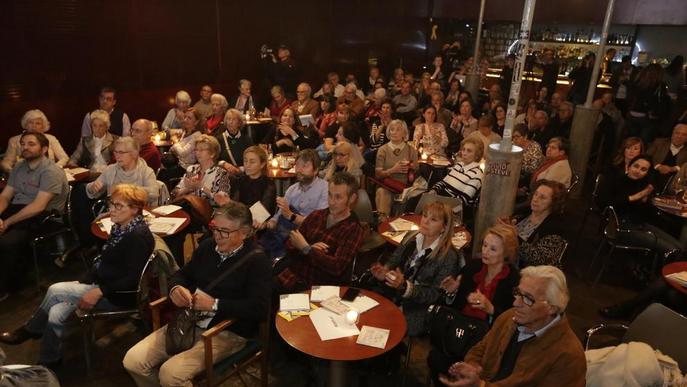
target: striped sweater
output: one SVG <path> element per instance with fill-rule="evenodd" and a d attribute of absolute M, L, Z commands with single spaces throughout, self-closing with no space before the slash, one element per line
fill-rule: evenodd
<path fill-rule="evenodd" d="M 464 204 L 472 204 L 477 196 L 482 184 L 483 172 L 480 167 L 478 162 L 473 162 L 467 165 L 459 161 L 451 168 L 446 176 L 443 180 L 435 184 L 432 188 L 437 194 L 442 196 L 457 197 L 461 198 Z"/>

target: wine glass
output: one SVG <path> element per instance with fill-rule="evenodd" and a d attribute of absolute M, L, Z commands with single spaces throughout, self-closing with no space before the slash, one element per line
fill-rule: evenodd
<path fill-rule="evenodd" d="M 675 177 L 672 184 L 672 189 L 675 195 L 678 199 L 682 199 L 686 189 L 687 189 L 687 178 L 680 176 L 675 176 Z"/>

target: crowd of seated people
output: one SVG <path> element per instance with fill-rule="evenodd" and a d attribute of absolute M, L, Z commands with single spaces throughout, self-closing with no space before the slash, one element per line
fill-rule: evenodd
<path fill-rule="evenodd" d="M 64 321 L 77 309 L 125 307 L 131 300 L 117 300 L 116 291 L 136 287 L 132 279 L 152 250 L 152 237 L 141 211 L 167 203 L 163 187 L 171 187 L 170 199 L 192 213 L 191 227 L 165 239 L 181 270 L 174 276 L 168 297 L 179 307 L 190 306 L 204 312 L 203 329 L 209 329 L 223 319 L 240 315 L 242 322 L 223 332 L 217 359 L 236 351 L 256 333 L 256 322 L 263 320 L 270 294 L 306 290 L 312 285 L 349 283 L 352 263 L 367 234 L 353 209 L 362 189 L 372 192 L 378 221 L 415 209 L 419 197 L 405 197 L 406 188 L 459 199 L 470 207 L 480 199 L 488 146 L 500 142 L 506 123 L 505 89 L 497 83 L 475 97 L 461 88 L 461 70 L 446 68 L 446 60 L 439 54 L 417 80 L 410 71 L 396 69 L 388 83 L 375 65 L 361 85 L 349 74 L 341 85 L 338 73 L 330 72 L 324 85 L 313 95 L 310 83 L 297 81 L 257 91 L 250 80 L 242 78 L 230 100 L 207 85 L 200 87 L 200 98 L 194 105 L 189 93 L 180 89 L 160 128 L 175 138 L 168 154 L 161 154 L 153 139 L 154 122 L 142 117 L 133 121 L 116 107 L 118 93 L 108 86 L 100 90 L 99 108 L 84 116 L 80 140 L 69 158 L 57 138 L 45 133 L 51 126 L 41 110 L 28 110 L 21 121 L 22 133 L 10 138 L 1 168 L 10 176 L 0 198 L 0 261 L 11 270 L 0 273 L 0 302 L 14 291 L 26 268 L 28 245 L 45 213 L 63 213 L 70 188 L 74 228 L 85 251 L 102 254 L 100 261 L 80 283 L 59 283 L 51 286 L 37 311 L 25 325 L 0 336 L 2 342 L 15 344 L 43 336 L 39 361 L 50 366 L 59 363 Z M 584 376 L 584 358 L 564 314 L 569 297 L 560 262 L 566 240 L 562 211 L 574 176 L 569 162 L 572 119 L 575 107 L 564 94 L 545 84 L 532 99 L 524 99 L 511 138 L 523 151 L 519 195 L 522 212 L 488 227 L 476 259 L 452 246 L 454 215 L 450 207 L 437 201 L 423 206 L 418 231 L 407 234 L 398 247 L 370 267 L 371 286 L 403 308 L 410 337 L 427 334 L 427 306 L 439 303 L 493 327 L 459 364 L 434 350 L 429 359 L 434 382 L 460 386 L 460 380 L 540 384 L 555 378 L 557 384 L 577 385 Z M 662 88 L 660 67 L 652 65 L 621 81 L 594 104 L 603 112 L 597 131 L 605 138 L 604 147 L 622 143 L 616 158 L 603 165 L 604 183 L 600 188 L 601 203 L 614 207 L 630 241 L 659 251 L 666 260 L 680 257 L 685 246 L 650 213 L 650 198 L 668 186 L 670 178 L 687 175 L 687 123 L 675 124 L 670 138 L 659 138 L 651 91 Z M 202 370 L 202 344 L 172 357 L 160 345 L 164 327 L 129 349 L 123 364 L 138 385 L 176 385 L 186 383 Z M 278 192 L 269 158 L 284 153 L 295 155 L 294 182 L 283 192 Z M 256 250 L 249 264 L 209 293 L 199 291 L 222 266 Z M 99 200 L 107 202 L 104 211 L 115 224 L 106 242 L 95 240 L 90 225 L 98 214 L 93 205 Z M 427 157 L 449 162 L 434 184 L 416 187 Z M 96 175 L 91 181 L 67 183 L 60 167 L 84 167 Z M 265 108 L 273 120 L 256 133 L 247 119 Z M 169 156 L 170 166 L 182 169 L 182 176 L 164 177 L 161 159 Z M 622 85 L 630 95 L 626 112 L 614 102 Z M 205 239 L 188 254 L 187 234 L 203 233 Z M 270 215 L 261 223 L 250 212 L 258 202 Z M 120 249 L 136 250 L 120 262 L 111 257 Z M 193 210 L 197 199 L 210 211 L 199 217 Z M 260 105 L 259 94 L 270 92 L 271 102 Z M 551 357 L 544 359 L 536 351 L 550 346 Z M 584 67 L 575 83 L 584 84 Z M 577 85 L 573 98 L 580 98 Z"/>

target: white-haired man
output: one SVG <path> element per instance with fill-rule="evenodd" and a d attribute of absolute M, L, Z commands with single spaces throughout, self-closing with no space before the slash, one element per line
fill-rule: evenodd
<path fill-rule="evenodd" d="M 364 112 L 365 108 L 363 99 L 360 98 L 357 93 L 358 91 L 357 87 L 354 83 L 350 83 L 345 86 L 343 95 L 337 99 L 337 105 L 344 104 L 348 106 L 351 112 L 351 115 L 356 118 L 360 118 Z"/>
<path fill-rule="evenodd" d="M 239 80 L 238 89 L 239 93 L 231 98 L 229 102 L 229 107 L 236 109 L 242 113 L 249 112 L 252 108 L 255 112 L 262 108 L 258 105 L 255 98 L 252 94 L 252 81 L 245 79 Z"/>
<path fill-rule="evenodd" d="M 531 266 L 522 270 L 520 283 L 514 290 L 514 307 L 499 316 L 484 339 L 471 349 L 465 357 L 465 361 L 454 364 L 449 369 L 449 375 L 441 375 L 439 379 L 448 387 L 467 386 L 552 386 L 585 387 L 586 364 L 585 356 L 580 342 L 570 327 L 567 318 L 563 315 L 569 300 L 569 296 L 565 276 L 562 271 L 552 266 Z"/>
<path fill-rule="evenodd" d="M 311 115 L 316 118 L 320 112 L 320 107 L 319 103 L 311 98 L 312 88 L 308 83 L 300 83 L 296 89 L 296 100 L 291 103 L 291 108 L 298 116 L 305 115 Z"/>
<path fill-rule="evenodd" d="M 184 90 L 181 90 L 176 93 L 175 98 L 175 107 L 171 108 L 166 115 L 164 119 L 162 125 L 162 129 L 167 132 L 170 129 L 181 129 L 184 116 L 185 112 L 190 108 L 192 100 L 189 93 Z"/>

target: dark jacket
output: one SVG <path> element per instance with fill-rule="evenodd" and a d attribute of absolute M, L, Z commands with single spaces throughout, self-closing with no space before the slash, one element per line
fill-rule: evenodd
<path fill-rule="evenodd" d="M 241 131 L 239 137 L 234 137 L 229 134 L 226 128 L 222 127 L 219 132 L 216 132 L 214 136 L 218 141 L 220 145 L 220 151 L 218 160 L 223 160 L 238 167 L 243 165 L 243 151 L 254 144 L 250 136 Z M 229 156 L 229 151 L 231 152 L 231 157 Z"/>
<path fill-rule="evenodd" d="M 172 277 L 170 289 L 178 285 L 183 286 L 193 293 L 199 288 L 215 298 L 219 299 L 218 310 L 208 326 L 209 328 L 226 319 L 237 318 L 239 319 L 227 329 L 243 337 L 253 337 L 257 334 L 258 324 L 266 318 L 268 305 L 271 293 L 271 265 L 268 257 L 256 243 L 246 240 L 243 247 L 233 256 L 228 258 L 223 262 L 215 250 L 216 244 L 214 240 L 210 238 L 202 242 L 195 251 L 190 262 L 181 269 Z M 255 250 L 254 255 L 209 291 L 204 288 L 245 255 Z"/>
<path fill-rule="evenodd" d="M 80 279 L 80 283 L 98 284 L 105 298 L 115 305 L 123 308 L 136 307 L 136 294 L 122 294 L 116 292 L 136 290 L 144 266 L 153 251 L 154 245 L 154 238 L 147 225 L 143 224 L 132 231 L 124 235 L 117 244 L 102 251 L 100 261 Z"/>
<path fill-rule="evenodd" d="M 508 276 L 498 282 L 493 298 L 490 300 L 494 307 L 494 313 L 490 323 L 498 317 L 503 312 L 512 307 L 514 299 L 512 293 L 513 288 L 518 286 L 520 276 L 518 269 L 511 266 Z M 467 305 L 467 297 L 478 288 L 474 278 L 477 273 L 479 273 L 483 265 L 481 259 L 469 259 L 464 267 L 460 270 L 459 275 L 462 275 L 460 284 L 456 292 L 456 295 L 451 305 L 459 312 Z"/>
<path fill-rule="evenodd" d="M 276 187 L 274 182 L 275 181 L 264 175 L 254 180 L 242 173 L 239 177 L 231 182 L 231 196 L 232 200 L 241 202 L 249 207 L 260 201 L 265 208 L 270 214 L 274 214 L 276 210 Z"/>
<path fill-rule="evenodd" d="M 560 267 L 561 262 L 557 259 L 565 242 L 565 233 L 564 222 L 562 216 L 558 214 L 550 214 L 526 240 L 519 239 L 520 245 L 518 249 L 518 267 L 523 268 L 527 266 L 538 265 L 552 265 Z"/>

